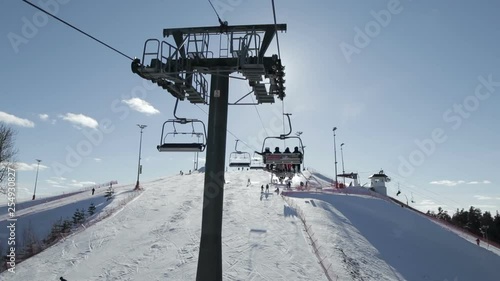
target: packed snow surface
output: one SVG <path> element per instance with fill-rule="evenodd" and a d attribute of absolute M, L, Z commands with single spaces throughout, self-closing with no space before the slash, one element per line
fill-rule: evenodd
<path fill-rule="evenodd" d="M 327 268 L 332 280 L 443 280 L 456 281 L 471 280 L 498 281 L 499 256 L 493 252 L 472 243 L 423 216 L 389 201 L 365 195 L 319 192 L 294 192 L 289 194 L 286 201 L 270 185 L 270 191 L 261 193 L 261 186 L 270 183 L 270 174 L 262 171 L 231 171 L 226 173 L 226 184 L 224 190 L 224 213 L 222 242 L 224 280 L 329 280 L 319 262 Z M 190 175 L 178 175 L 142 183 L 145 190 L 139 193 L 131 192 L 132 186 L 122 187 L 118 197 L 111 201 L 102 200 L 102 190 L 93 196 L 88 192 L 30 205 L 19 211 L 19 221 L 36 219 L 39 226 L 43 220 L 52 221 L 69 214 L 64 208 L 74 209 L 78 201 L 82 207 L 94 202 L 101 213 L 113 207 L 114 213 L 92 225 L 73 234 L 39 254 L 17 265 L 14 272 L 2 272 L 0 280 L 59 280 L 60 275 L 70 281 L 109 280 L 195 280 L 197 263 L 203 199 L 204 173 L 194 173 Z M 131 197 L 127 204 L 120 206 L 120 199 Z M 305 180 L 297 177 L 293 181 L 294 186 Z"/>

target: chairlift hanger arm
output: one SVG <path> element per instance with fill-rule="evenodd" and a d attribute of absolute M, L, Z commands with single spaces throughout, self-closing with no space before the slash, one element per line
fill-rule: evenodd
<path fill-rule="evenodd" d="M 241 152 L 237 150 L 237 146 L 239 141 L 240 140 L 236 139 L 235 146 L 235 152 L 237 153 L 241 153 Z"/>
<path fill-rule="evenodd" d="M 289 113 L 284 113 L 284 115 L 286 115 L 288 119 L 289 127 L 289 132 L 286 134 L 284 134 L 280 135 L 280 138 L 284 139 L 288 137 L 291 133 L 292 131 L 292 127 L 290 117 L 291 114 Z"/>

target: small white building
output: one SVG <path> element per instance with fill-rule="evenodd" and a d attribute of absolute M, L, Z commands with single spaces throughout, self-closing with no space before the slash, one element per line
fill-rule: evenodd
<path fill-rule="evenodd" d="M 390 182 L 391 179 L 385 174 L 383 170 L 379 170 L 381 171 L 377 174 L 373 174 L 368 178 L 372 181 L 371 182 L 370 188 L 374 190 L 376 192 L 385 196 L 387 196 L 387 189 L 385 185 L 386 182 Z"/>

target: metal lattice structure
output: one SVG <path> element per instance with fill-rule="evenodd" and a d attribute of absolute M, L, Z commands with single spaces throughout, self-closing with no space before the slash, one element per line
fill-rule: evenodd
<path fill-rule="evenodd" d="M 265 56 L 267 50 L 278 31 L 286 31 L 286 24 L 228 26 L 226 23 L 220 26 L 164 29 L 163 36 L 174 38 L 172 43 L 151 38 L 145 42 L 142 60 L 134 59 L 131 66 L 133 72 L 143 78 L 151 81 L 167 91 L 178 100 L 187 100 L 194 104 L 209 104 L 206 149 L 206 158 L 202 222 L 197 273 L 196 281 L 222 281 L 222 245 L 221 236 L 222 230 L 225 157 L 226 148 L 229 83 L 230 74 L 238 72 L 247 80 L 255 95 L 258 104 L 275 102 L 275 98 L 283 100 L 285 93 L 284 67 L 278 55 Z M 205 75 L 210 75 L 210 86 Z M 267 84 L 263 79 L 268 79 Z"/>
<path fill-rule="evenodd" d="M 166 90 L 175 97 L 181 100 L 187 99 L 192 103 L 208 104 L 208 84 L 205 74 L 216 74 L 221 72 L 240 73 L 246 78 L 256 97 L 257 103 L 274 103 L 276 97 L 282 100 L 285 95 L 284 67 L 276 54 L 266 58 L 265 54 L 277 31 L 286 31 L 286 24 L 270 25 L 248 25 L 242 26 L 181 28 L 173 29 L 164 29 L 163 33 L 164 37 L 173 37 L 174 42 L 170 43 L 156 39 L 150 39 L 145 42 L 142 60 L 135 59 L 132 64 L 132 71 L 143 78 L 151 81 Z M 269 87 L 263 82 L 265 77 L 268 81 Z"/>

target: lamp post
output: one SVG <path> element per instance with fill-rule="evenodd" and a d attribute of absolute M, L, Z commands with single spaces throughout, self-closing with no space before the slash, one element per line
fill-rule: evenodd
<path fill-rule="evenodd" d="M 147 127 L 147 125 L 143 125 L 137 124 L 138 127 L 140 127 L 140 141 L 139 152 L 138 165 L 137 180 L 135 188 L 135 190 L 139 190 L 140 188 L 139 177 L 142 172 L 141 165 L 141 157 L 142 139 L 143 129 Z"/>
<path fill-rule="evenodd" d="M 343 182 L 345 188 L 345 172 L 344 165 L 343 150 L 344 143 L 341 143 L 340 147 L 341 149 L 341 158 L 342 164 Z"/>
<path fill-rule="evenodd" d="M 334 146 L 334 153 L 335 169 L 335 186 L 337 189 L 337 167 L 336 150 L 336 141 L 335 139 L 336 135 L 335 133 L 337 129 L 337 127 L 334 127 L 333 130 Z"/>
<path fill-rule="evenodd" d="M 38 159 L 35 160 L 38 162 L 37 167 L 36 179 L 35 180 L 34 191 L 33 195 L 32 200 L 35 200 L 36 194 L 35 196 L 36 192 L 37 182 L 39 169 L 39 165 L 42 160 Z"/>

